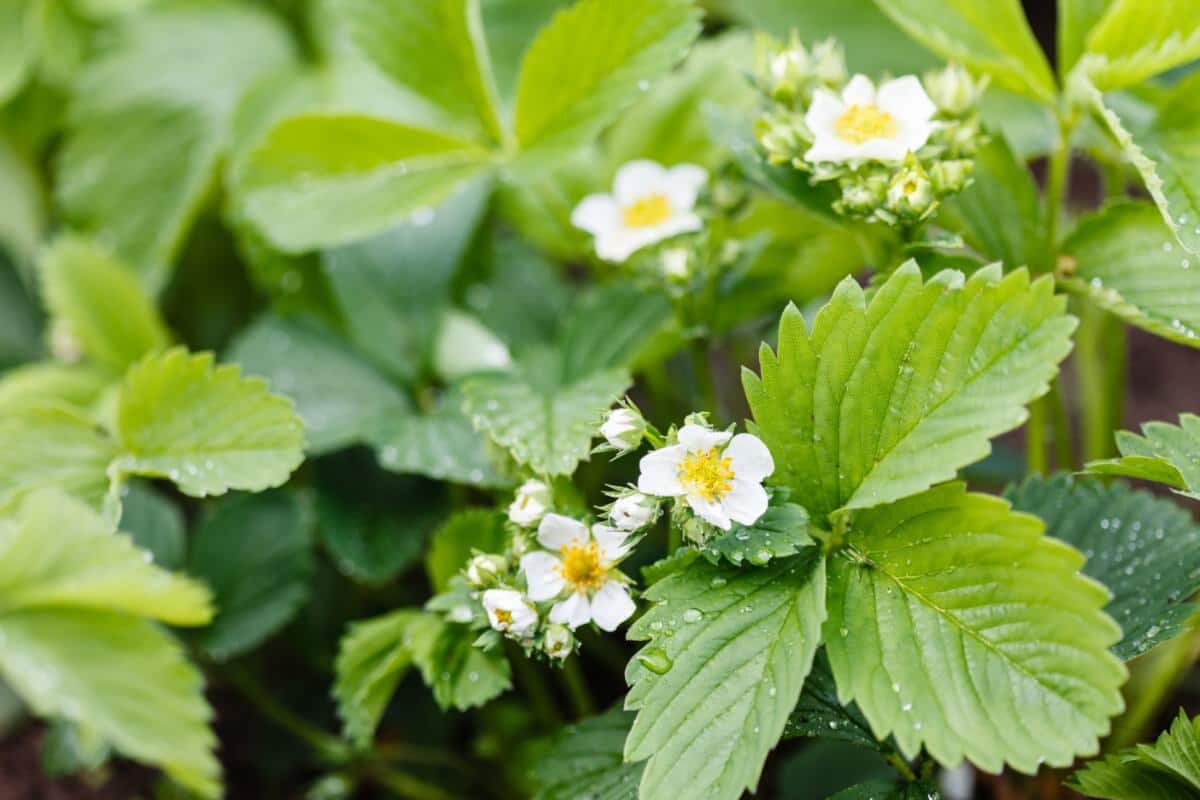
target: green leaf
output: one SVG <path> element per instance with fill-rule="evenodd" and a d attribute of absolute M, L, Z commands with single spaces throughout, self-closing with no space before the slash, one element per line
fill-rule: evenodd
<path fill-rule="evenodd" d="M 312 569 L 312 512 L 294 492 L 279 491 L 257 495 L 238 495 L 222 501 L 207 514 L 192 540 L 187 571 L 205 580 L 213 589 L 219 610 L 215 621 L 203 632 L 202 645 L 217 660 L 226 660 L 251 649 L 282 628 L 307 600 Z"/>
<path fill-rule="evenodd" d="M 900 779 L 874 779 L 839 791 L 827 800 L 940 800 L 941 796 L 936 785 L 932 782 L 923 780 L 910 783 Z"/>
<path fill-rule="evenodd" d="M 457 513 L 434 533 L 426 559 L 426 570 L 435 593 L 445 592 L 449 587 L 450 580 L 462 570 L 476 551 L 487 553 L 502 553 L 506 548 L 508 536 L 504 526 L 504 516 L 491 510 L 469 509 Z"/>
<path fill-rule="evenodd" d="M 1188 514 L 1170 502 L 1119 483 L 1107 487 L 1096 481 L 1077 481 L 1066 474 L 1049 479 L 1034 476 L 1004 493 L 1016 510 L 1038 515 L 1055 537 L 1079 549 L 1087 557 L 1084 573 L 1104 584 L 1113 595 L 1105 611 L 1122 626 L 1123 636 L 1113 651 L 1125 661 L 1193 628 L 1188 622 L 1198 608 L 1185 600 L 1200 589 L 1200 529 Z"/>
<path fill-rule="evenodd" d="M 117 434 L 126 452 L 113 466 L 121 473 L 170 478 L 186 494 L 199 497 L 223 493 L 230 489 L 257 491 L 281 485 L 302 460 L 304 429 L 289 400 L 269 393 L 264 380 L 242 377 L 236 365 L 214 366 L 212 354 L 193 355 L 178 347 L 161 355 L 149 356 L 129 369 L 122 387 L 117 410 Z"/>
<path fill-rule="evenodd" d="M 889 752 L 891 748 L 878 740 L 872 732 L 869 724 L 854 704 L 844 704 L 838 699 L 837 688 L 825 650 L 817 652 L 811 671 L 805 681 L 800 699 L 789 717 L 782 735 L 784 739 L 802 737 L 830 739 L 844 741 L 882 752 Z"/>
<path fill-rule="evenodd" d="M 183 513 L 174 503 L 149 485 L 141 481 L 134 481 L 127 485 L 121 495 L 121 506 L 120 529 L 128 534 L 136 545 L 152 554 L 155 564 L 165 569 L 178 570 L 185 564 L 186 534 Z"/>
<path fill-rule="evenodd" d="M 478 633 L 467 625 L 448 622 L 433 614 L 425 613 L 411 621 L 407 630 L 406 642 L 414 663 L 420 670 L 425 683 L 432 689 L 436 701 L 443 711 L 452 707 L 461 711 L 485 703 L 511 686 L 510 667 L 500 648 L 487 652 L 473 645 Z"/>
<path fill-rule="evenodd" d="M 0 416 L 0 440 L 5 443 L 0 449 L 0 508 L 31 491 L 46 487 L 57 487 L 97 509 L 101 506 L 110 486 L 106 470 L 118 451 L 116 445 L 87 418 L 65 407 L 49 406 L 33 406 Z"/>
<path fill-rule="evenodd" d="M 675 797 L 680 786 L 687 786 L 689 797 L 734 800 L 757 785 L 765 757 L 780 737 L 812 664 L 825 614 L 825 565 L 813 547 L 807 554 L 774 561 L 762 569 L 740 570 L 699 562 L 654 584 L 644 596 L 655 603 L 629 630 L 630 640 L 647 641 L 625 672 L 630 688 L 625 707 L 639 711 L 625 745 L 626 761 L 647 761 L 638 796 L 644 800 Z"/>
<path fill-rule="evenodd" d="M 628 372 L 622 369 L 604 370 L 572 382 L 564 382 L 554 353 L 541 352 L 546 358 L 530 360 L 514 374 L 505 373 L 471 379 L 463 384 L 464 411 L 477 429 L 508 450 L 516 461 L 538 473 L 565 475 L 572 473 L 580 461 L 587 459 L 604 413 L 624 394 L 631 382 Z"/>
<path fill-rule="evenodd" d="M 478 0 L 427 0 L 420 2 L 405 0 L 340 0 L 333 8 L 353 41 L 365 56 L 387 75 L 442 110 L 452 123 L 464 124 L 471 134 L 483 133 L 497 143 L 504 143 L 506 135 L 499 113 L 499 101 L 486 45 Z"/>
<path fill-rule="evenodd" d="M 994 135 L 976 154 L 972 183 L 960 193 L 948 199 L 939 212 L 939 220 L 948 228 L 962 235 L 967 244 L 988 260 L 1000 261 L 1008 267 L 1045 265 L 1047 253 L 1041 196 L 1028 169 L 1014 154 L 1005 138 Z"/>
<path fill-rule="evenodd" d="M 1200 7 L 1189 0 L 1164 0 L 1148 5 L 1137 0 L 1110 0 L 1106 11 L 1095 24 L 1087 38 L 1087 52 L 1080 67 L 1088 72 L 1098 87 L 1106 90 L 1139 83 L 1155 75 L 1200 58 Z"/>
<path fill-rule="evenodd" d="M 759 434 L 776 458 L 775 482 L 791 489 L 791 498 L 818 520 L 840 508 L 867 508 L 914 494 L 955 475 L 956 470 L 988 455 L 990 439 L 1023 423 L 1026 403 L 1046 392 L 1058 362 L 1068 354 L 1074 319 L 1064 314 L 1065 298 L 1055 296 L 1048 277 L 1032 282 L 1023 269 L 1002 277 L 998 268 L 980 269 L 964 282 L 959 272 L 944 272 L 924 283 L 915 264 L 910 262 L 896 271 L 873 295 L 869 304 L 854 278 L 843 280 L 808 332 L 800 312 L 790 306 L 781 319 L 778 350 L 760 349 L 761 379 L 745 370 L 743 381 Z"/>
<path fill-rule="evenodd" d="M 1072 259 L 1067 275 L 1059 280 L 1062 285 L 1131 324 L 1168 339 L 1200 348 L 1200 260 L 1182 250 L 1154 207 L 1147 203 L 1130 201 L 1116 204 L 1083 219 L 1062 246 L 1063 252 Z"/>
<path fill-rule="evenodd" d="M 0 416 L 32 406 L 65 405 L 87 416 L 118 380 L 104 369 L 85 364 L 67 364 L 55 361 L 33 362 L 0 374 Z"/>
<path fill-rule="evenodd" d="M 1021 3 L 1015 0 L 875 0 L 880 9 L 912 38 L 947 60 L 957 61 L 974 71 L 990 75 L 995 84 L 1050 104 L 1055 103 L 1056 89 L 1052 71 L 1025 18 Z"/>
<path fill-rule="evenodd" d="M 813 545 L 814 541 L 807 532 L 809 520 L 807 512 L 803 507 L 784 501 L 787 491 L 775 490 L 770 506 L 764 514 L 752 525 L 734 524 L 729 531 L 723 532 L 706 543 L 701 552 L 711 563 L 716 564 L 723 558 L 735 566 L 741 566 L 747 561 L 749 565 L 762 566 L 774 559 L 794 555 L 802 549 Z"/>
<path fill-rule="evenodd" d="M 35 0 L 15 0 L 0 7 L 0 104 L 6 102 L 21 88 L 37 58 L 39 38 L 35 33 L 39 2 Z"/>
<path fill-rule="evenodd" d="M 36 252 L 47 225 L 45 203 L 41 181 L 34 164 L 23 157 L 0 135 L 0 248 L 6 250 L 23 275 L 32 276 Z"/>
<path fill-rule="evenodd" d="M 399 222 L 411 214 L 438 204 L 459 185 L 486 172 L 488 154 L 470 142 L 385 119 L 347 112 L 313 112 L 287 118 L 271 130 L 249 155 L 241 178 L 242 212 L 280 249 L 293 252 L 355 241 Z"/>
<path fill-rule="evenodd" d="M 369 747 L 380 719 L 400 680 L 408 669 L 412 660 L 405 642 L 407 628 L 413 620 L 420 617 L 420 612 L 402 609 L 380 617 L 354 623 L 341 641 L 335 666 L 336 676 L 333 691 L 346 738 L 359 747 Z"/>
<path fill-rule="evenodd" d="M 168 344 L 168 335 L 163 320 L 135 276 L 127 266 L 93 242 L 77 237 L 68 236 L 57 239 L 45 252 L 40 263 L 43 296 L 53 319 L 66 324 L 87 355 L 101 364 L 119 373 L 146 354 L 165 348 Z"/>
<path fill-rule="evenodd" d="M 568 381 L 582 379 L 599 371 L 635 365 L 647 346 L 673 319 L 671 302 L 663 292 L 647 291 L 625 282 L 617 282 L 582 293 L 568 311 L 558 335 L 559 346 L 562 353 L 562 377 Z"/>
<path fill-rule="evenodd" d="M 1086 465 L 1087 471 L 1100 475 L 1114 475 L 1163 483 L 1184 496 L 1200 500 L 1200 416 L 1182 413 L 1178 427 L 1158 420 L 1142 424 L 1142 436 L 1128 431 L 1117 431 L 1115 437 L 1120 458 L 1091 462 Z"/>
<path fill-rule="evenodd" d="M 1085 50 L 1087 37 L 1109 6 L 1111 0 L 1061 0 L 1057 4 L 1057 39 L 1058 71 L 1061 76 L 1066 76 Z"/>
<path fill-rule="evenodd" d="M 564 150 L 589 140 L 636 99 L 639 92 L 677 63 L 700 32 L 697 12 L 689 0 L 580 0 L 568 9 L 559 12 L 532 42 L 522 61 L 515 102 L 515 130 L 522 149 Z"/>
<path fill-rule="evenodd" d="M 613 708 L 606 712 L 560 730 L 552 739 L 531 767 L 531 778 L 536 791 L 533 800 L 576 800 L 583 796 L 597 800 L 637 800 L 637 788 L 644 766 L 640 763 L 624 763 L 622 750 L 635 715 L 619 708 Z"/>
<path fill-rule="evenodd" d="M 1196 720 L 1188 720 L 1185 711 L 1181 711 L 1169 730 L 1162 733 L 1153 745 L 1142 744 L 1090 763 L 1071 777 L 1068 785 L 1086 796 L 1114 800 L 1182 800 L 1186 798 L 1200 798 L 1200 726 Z"/>
<path fill-rule="evenodd" d="M 1109 732 L 1109 718 L 1124 708 L 1119 689 L 1128 673 L 1108 648 L 1120 638 L 1120 627 L 1100 610 L 1109 600 L 1106 588 L 1078 573 L 1085 559 L 1071 547 L 1043 535 L 1043 525 L 1036 517 L 1015 513 L 1000 499 L 965 492 L 964 485 L 952 482 L 884 507 L 856 513 L 845 546 L 831 559 L 829 569 L 829 616 L 825 626 L 825 642 L 842 702 L 855 701 L 878 738 L 893 735 L 901 752 L 911 759 L 923 746 L 939 763 L 952 767 L 965 757 L 986 772 L 999 772 L 1005 764 L 1032 775 L 1042 765 L 1067 766 L 1078 756 L 1096 753 L 1100 737 Z"/>
<path fill-rule="evenodd" d="M 247 373 L 265 378 L 273 391 L 290 398 L 304 423 L 307 452 L 316 455 L 366 441 L 381 422 L 394 416 L 410 414 L 410 402 L 399 389 L 334 334 L 314 320 L 289 319 L 267 316 L 239 335 L 227 356 Z"/>
<path fill-rule="evenodd" d="M 215 739 L 207 727 L 211 712 L 203 696 L 201 674 L 185 660 L 182 650 L 166 632 L 143 616 L 180 624 L 202 624 L 212 615 L 208 592 L 202 586 L 152 566 L 124 535 L 113 534 L 104 519 L 54 488 L 31 494 L 0 526 L 0 631 L 6 645 L 0 649 L 0 674 L 40 716 L 63 718 L 87 727 L 126 755 L 163 768 L 173 779 L 205 797 L 219 796 L 219 766 L 213 754 Z"/>

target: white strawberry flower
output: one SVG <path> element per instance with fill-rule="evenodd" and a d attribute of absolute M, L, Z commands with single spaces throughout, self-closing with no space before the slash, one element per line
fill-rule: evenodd
<path fill-rule="evenodd" d="M 631 546 L 626 543 L 628 533 L 597 523 L 589 528 L 580 521 L 558 514 L 547 514 L 540 523 L 537 534 L 538 542 L 547 549 L 529 552 L 521 558 L 520 567 L 526 577 L 528 597 L 537 602 L 559 599 L 549 613 L 549 622 L 564 624 L 573 630 L 591 621 L 605 631 L 613 631 L 634 613 L 635 605 L 615 565 L 628 554 Z"/>
<path fill-rule="evenodd" d="M 869 78 L 859 73 L 850 80 L 839 95 L 825 88 L 816 89 L 810 106 L 805 115 L 805 122 L 814 137 L 813 145 L 803 156 L 809 163 L 871 161 L 900 164 L 907 153 L 919 150 L 928 140 L 934 129 L 932 118 L 937 110 L 918 78 L 908 75 L 881 83 L 878 90 Z"/>
<path fill-rule="evenodd" d="M 508 510 L 508 519 L 521 527 L 529 527 L 538 522 L 546 512 L 552 502 L 552 493 L 550 489 L 544 482 L 534 479 L 526 480 L 517 490 L 515 497 Z"/>
<path fill-rule="evenodd" d="M 677 432 L 678 443 L 649 453 L 641 459 L 638 490 L 645 494 L 663 497 L 682 497 L 694 512 L 712 525 L 728 531 L 732 522 L 749 525 L 757 521 L 767 509 L 769 498 L 761 482 L 774 471 L 773 459 L 768 449 L 758 437 L 745 433 L 732 436 L 729 432 L 715 431 L 703 425 L 688 423 Z"/>
<path fill-rule="evenodd" d="M 658 509 L 658 502 L 639 492 L 634 492 L 619 498 L 614 502 L 609 512 L 609 519 L 617 529 L 629 532 L 640 530 L 651 522 L 656 516 Z"/>
<path fill-rule="evenodd" d="M 625 407 L 621 407 L 612 410 L 608 413 L 599 431 L 610 447 L 617 451 L 624 452 L 635 449 L 641 444 L 646 430 L 646 422 L 642 416 L 634 410 Z"/>
<path fill-rule="evenodd" d="M 697 198 L 709 175 L 702 167 L 688 163 L 667 168 L 651 160 L 634 160 L 623 165 L 616 172 L 612 194 L 593 194 L 584 198 L 573 210 L 571 220 L 573 225 L 594 235 L 596 253 L 602 259 L 613 262 L 623 262 L 639 249 L 680 234 L 699 230 L 703 224 L 693 209 Z"/>
<path fill-rule="evenodd" d="M 490 589 L 483 593 L 482 601 L 492 628 L 503 633 L 522 638 L 529 636 L 538 623 L 538 613 L 521 592 L 508 589 Z"/>

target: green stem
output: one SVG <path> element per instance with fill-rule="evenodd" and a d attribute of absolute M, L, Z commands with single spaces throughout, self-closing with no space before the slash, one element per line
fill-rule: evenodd
<path fill-rule="evenodd" d="M 578 656 L 571 656 L 564 662 L 560 674 L 575 716 L 578 720 L 595 714 L 595 706 L 582 671 Z"/>
<path fill-rule="evenodd" d="M 1046 441 L 1047 433 L 1048 409 L 1047 397 L 1042 397 L 1034 401 L 1030 406 L 1030 413 L 1026 426 L 1026 461 L 1028 474 L 1045 474 L 1048 468 Z"/>
<path fill-rule="evenodd" d="M 696 338 L 691 341 L 690 351 L 694 376 L 700 401 L 701 410 L 708 410 L 719 424 L 722 418 L 715 380 L 709 356 L 708 339 Z"/>
<path fill-rule="evenodd" d="M 519 686 L 529 700 L 534 714 L 545 729 L 556 728 L 562 721 L 553 697 L 546 687 L 542 677 L 535 668 L 533 663 L 516 646 L 506 643 L 508 660 L 513 666 Z"/>
<path fill-rule="evenodd" d="M 455 796 L 434 785 L 408 774 L 397 771 L 379 763 L 373 763 L 368 765 L 363 774 L 377 784 L 391 791 L 397 795 L 412 800 L 454 800 Z"/>
<path fill-rule="evenodd" d="M 337 764 L 345 763 L 351 759 L 352 751 L 348 744 L 307 721 L 276 700 L 249 672 L 241 668 L 231 666 L 221 669 L 220 673 L 228 683 L 239 691 L 262 715 L 310 746 L 324 760 Z"/>
<path fill-rule="evenodd" d="M 1061 386 L 1062 380 L 1061 373 L 1051 385 L 1051 389 L 1047 399 L 1051 407 L 1051 417 L 1053 444 L 1056 469 L 1069 471 L 1076 469 L 1073 441 L 1073 435 L 1065 396 Z"/>
<path fill-rule="evenodd" d="M 1085 461 L 1107 458 L 1114 454 L 1113 431 L 1121 426 L 1124 411 L 1126 364 L 1126 333 L 1122 323 L 1102 310 L 1086 303 L 1079 305 L 1077 312 L 1080 319 L 1080 325 L 1076 340 L 1076 366 L 1082 402 L 1083 457 Z"/>
<path fill-rule="evenodd" d="M 1130 678 L 1124 689 L 1127 705 L 1126 711 L 1114 720 L 1112 733 L 1103 746 L 1106 752 L 1114 752 L 1144 740 L 1154 732 L 1150 729 L 1174 691 L 1185 677 L 1200 654 L 1200 630 L 1194 630 L 1161 645 L 1133 663 Z"/>
<path fill-rule="evenodd" d="M 1075 122 L 1073 118 L 1060 118 L 1059 142 L 1050 157 L 1045 190 L 1046 237 L 1047 256 L 1042 271 L 1051 272 L 1055 269 L 1058 251 L 1058 229 L 1060 220 L 1066 211 L 1065 204 L 1071 161 L 1071 137 Z"/>
<path fill-rule="evenodd" d="M 898 754 L 893 752 L 885 756 L 886 761 L 894 767 L 907 782 L 914 782 L 917 780 L 917 776 L 908 763 Z"/>
<path fill-rule="evenodd" d="M 669 556 L 675 553 L 678 548 L 682 546 L 682 531 L 680 527 L 671 523 L 668 518 L 667 535 L 667 549 L 666 554 Z"/>

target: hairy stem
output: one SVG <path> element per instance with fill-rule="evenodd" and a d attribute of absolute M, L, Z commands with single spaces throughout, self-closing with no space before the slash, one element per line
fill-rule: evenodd
<path fill-rule="evenodd" d="M 711 366 L 708 340 L 704 338 L 696 338 L 691 341 L 690 350 L 693 373 L 700 402 L 701 410 L 705 410 L 710 412 L 719 425 L 723 419 L 723 415 L 719 406 L 719 399 L 716 387 L 715 377 Z"/>
<path fill-rule="evenodd" d="M 1080 325 L 1076 340 L 1076 366 L 1082 401 L 1083 457 L 1085 461 L 1107 458 L 1114 454 L 1113 431 L 1121 426 L 1124 409 L 1126 366 L 1126 335 L 1122 323 L 1105 312 L 1088 304 L 1081 304 L 1078 310 Z"/>

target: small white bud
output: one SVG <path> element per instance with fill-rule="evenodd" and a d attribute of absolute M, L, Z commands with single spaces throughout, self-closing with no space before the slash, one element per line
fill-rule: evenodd
<path fill-rule="evenodd" d="M 910 162 L 897 172 L 888 189 L 887 202 L 889 210 L 903 217 L 921 218 L 934 209 L 936 201 L 932 183 L 928 176 L 919 164 Z"/>
<path fill-rule="evenodd" d="M 60 318 L 54 322 L 51 328 L 49 336 L 49 346 L 52 354 L 56 360 L 67 363 L 74 363 L 80 361 L 84 354 L 83 346 L 69 322 Z"/>
<path fill-rule="evenodd" d="M 624 452 L 637 448 L 641 443 L 646 430 L 646 423 L 640 414 L 628 408 L 621 407 L 610 411 L 600 429 L 600 433 L 606 440 L 610 446 L 619 451 Z"/>
<path fill-rule="evenodd" d="M 567 626 L 560 624 L 551 624 L 546 629 L 543 641 L 544 650 L 549 657 L 562 660 L 570 655 L 574 648 L 575 638 L 573 633 Z"/>
<path fill-rule="evenodd" d="M 619 498 L 613 504 L 609 512 L 609 516 L 613 526 L 622 531 L 638 531 L 647 525 L 657 516 L 658 504 L 655 500 L 639 492 L 635 492 Z"/>
<path fill-rule="evenodd" d="M 949 115 L 960 116 L 968 112 L 977 104 L 986 84 L 986 78 L 979 81 L 975 80 L 966 69 L 957 64 L 951 64 L 941 70 L 927 73 L 923 81 L 928 94 L 938 108 Z"/>
<path fill-rule="evenodd" d="M 681 282 L 687 280 L 691 273 L 691 254 L 687 249 L 680 247 L 664 249 L 660 256 L 661 267 L 665 277 L 672 280 Z"/>
<path fill-rule="evenodd" d="M 468 583 L 477 588 L 482 588 L 493 584 L 499 574 L 503 571 L 505 564 L 504 560 L 500 555 L 486 554 L 480 554 L 473 557 L 468 563 L 465 573 Z"/>
<path fill-rule="evenodd" d="M 552 494 L 549 487 L 541 481 L 534 479 L 529 479 L 518 488 L 515 498 L 508 508 L 508 516 L 510 521 L 523 527 L 530 527 L 537 523 L 549 509 L 552 501 Z"/>

